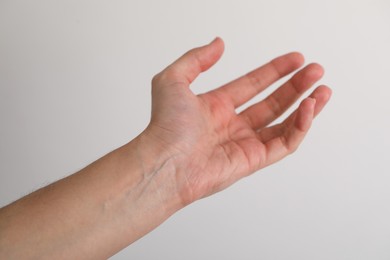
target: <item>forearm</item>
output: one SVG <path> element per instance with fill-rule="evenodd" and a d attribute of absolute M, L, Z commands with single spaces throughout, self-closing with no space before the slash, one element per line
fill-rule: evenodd
<path fill-rule="evenodd" d="M 168 156 L 153 152 L 153 147 L 148 147 L 140 143 L 141 138 L 137 138 L 128 144 L 110 153 L 79 172 L 33 193 L 0 210 L 0 259 L 26 259 L 30 258 L 49 259 L 65 258 L 70 259 L 100 259 L 107 258 L 136 240 L 160 224 L 182 206 L 174 176 L 175 169 Z"/>

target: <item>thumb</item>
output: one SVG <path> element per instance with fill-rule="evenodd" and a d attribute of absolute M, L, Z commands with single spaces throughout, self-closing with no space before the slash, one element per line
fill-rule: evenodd
<path fill-rule="evenodd" d="M 182 56 L 160 73 L 156 75 L 153 80 L 153 84 L 164 85 L 169 84 L 173 84 L 178 83 L 188 85 L 193 82 L 200 73 L 206 71 L 216 63 L 220 58 L 224 50 L 224 43 L 221 38 L 217 37 L 212 42 L 207 45 L 193 49 L 189 51 Z"/>

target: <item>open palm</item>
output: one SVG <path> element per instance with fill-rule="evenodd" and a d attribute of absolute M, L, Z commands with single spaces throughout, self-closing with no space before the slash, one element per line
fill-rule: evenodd
<path fill-rule="evenodd" d="M 223 53 L 224 45 L 222 39 L 218 38 L 208 45 L 189 51 L 153 79 L 153 105 L 151 122 L 147 130 L 167 152 L 174 163 L 177 182 L 185 186 L 182 196 L 187 203 L 222 190 L 239 179 L 275 162 L 296 150 L 310 127 L 312 120 L 322 109 L 330 98 L 331 92 L 327 86 L 317 87 L 284 122 L 271 126 L 269 125 L 284 112 L 308 89 L 323 76 L 323 68 L 317 64 L 310 64 L 301 70 L 264 100 L 251 106 L 240 113 L 235 112 L 237 108 L 242 105 L 276 81 L 301 67 L 303 63 L 303 56 L 298 53 L 290 53 L 277 58 L 257 69 L 221 87 L 200 95 L 195 95 L 189 88 L 192 81 L 201 73 L 216 63 Z"/>

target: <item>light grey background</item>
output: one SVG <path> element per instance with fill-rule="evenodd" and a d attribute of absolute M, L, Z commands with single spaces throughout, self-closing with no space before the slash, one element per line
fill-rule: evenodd
<path fill-rule="evenodd" d="M 386 0 L 349 1 L 269 0 L 212 1 L 208 0 L 187 1 L 177 0 L 152 1 L 96 0 L 0 0 L 0 206 L 4 205 L 40 187 L 74 172 L 101 156 L 135 137 L 148 124 L 150 109 L 150 81 L 152 76 L 190 48 L 207 43 L 220 35 L 226 42 L 225 55 L 217 65 L 194 83 L 192 89 L 197 93 L 204 92 L 236 77 L 280 54 L 295 50 L 303 52 L 308 62 L 318 61 L 326 68 L 326 74 L 322 81 L 333 88 L 334 95 L 329 105 L 317 120 L 300 150 L 285 160 L 241 181 L 226 191 L 193 204 L 179 212 L 157 229 L 111 259 L 251 259 L 277 260 L 292 259 L 390 259 L 390 172 L 389 167 L 390 133 L 390 85 L 388 80 L 390 67 L 390 2 Z"/>

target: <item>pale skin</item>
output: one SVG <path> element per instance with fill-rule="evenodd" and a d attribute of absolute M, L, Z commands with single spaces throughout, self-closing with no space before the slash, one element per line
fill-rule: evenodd
<path fill-rule="evenodd" d="M 245 75 L 207 93 L 195 95 L 189 87 L 198 75 L 213 66 L 223 54 L 224 42 L 217 37 L 212 43 L 189 51 L 152 79 L 152 117 L 149 125 L 139 136 L 78 172 L 33 193 L 5 207 L 0 210 L 0 259 L 106 259 L 151 231 L 180 209 L 195 201 L 223 190 L 240 179 L 282 159 L 296 150 L 310 128 L 312 121 L 325 106 L 331 95 L 331 90 L 322 84 L 300 103 L 297 109 L 280 124 L 272 125 L 273 121 L 279 117 L 323 76 L 323 68 L 317 64 L 310 64 L 300 70 L 304 62 L 303 55 L 295 52 L 281 56 Z M 268 97 L 239 113 L 235 110 L 278 80 L 294 72 L 296 73 Z"/>

